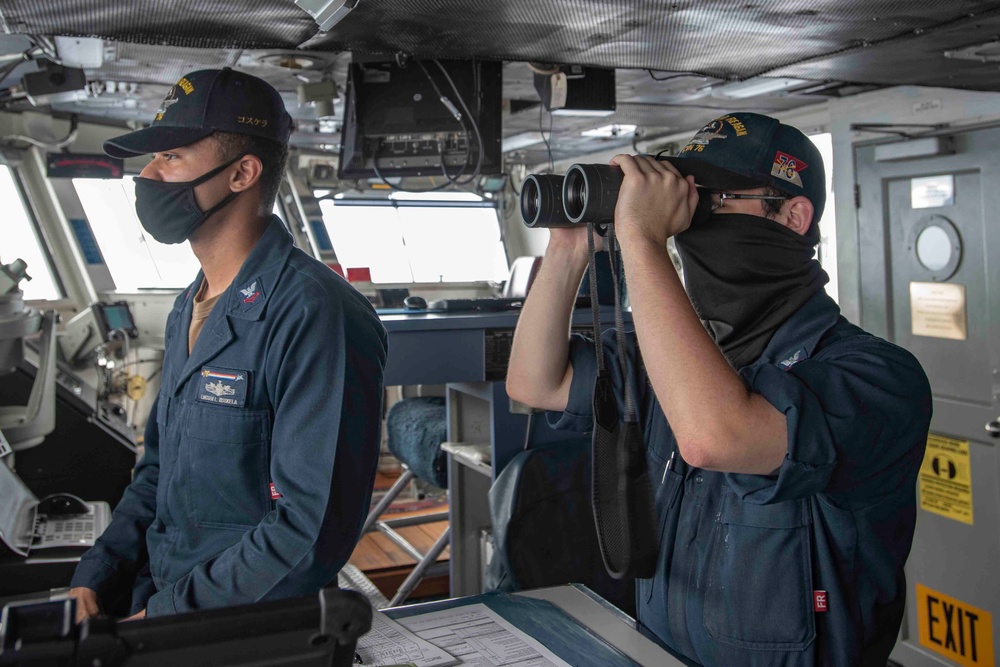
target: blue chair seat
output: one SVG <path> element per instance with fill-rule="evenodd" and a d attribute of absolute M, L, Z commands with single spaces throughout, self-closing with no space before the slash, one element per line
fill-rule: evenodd
<path fill-rule="evenodd" d="M 444 397 L 419 397 L 399 401 L 390 409 L 387 417 L 388 447 L 392 454 L 414 472 L 416 476 L 441 488 L 448 488 L 446 455 L 440 447 L 447 437 L 447 423 L 445 401 Z"/>

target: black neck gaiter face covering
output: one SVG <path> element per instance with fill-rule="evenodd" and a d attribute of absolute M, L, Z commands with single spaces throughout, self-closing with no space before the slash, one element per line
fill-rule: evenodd
<path fill-rule="evenodd" d="M 814 258 L 814 242 L 774 221 L 762 217 L 740 214 L 713 214 L 699 222 L 698 215 L 688 229 L 674 237 L 683 265 L 686 291 L 700 317 L 731 364 L 738 369 L 755 361 L 762 353 L 775 332 L 782 323 L 828 282 L 829 278 Z"/>

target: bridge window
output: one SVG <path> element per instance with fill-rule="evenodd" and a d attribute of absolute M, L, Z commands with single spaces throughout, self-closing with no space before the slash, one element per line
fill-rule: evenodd
<path fill-rule="evenodd" d="M 36 223 L 24 198 L 19 184 L 13 171 L 8 166 L 0 166 L 0 199 L 5 205 L 4 239 L 0 249 L 0 263 L 9 264 L 20 257 L 27 265 L 26 272 L 32 279 L 20 282 L 20 288 L 23 292 L 25 300 L 58 300 L 64 295 L 53 273 L 45 246 Z"/>
<path fill-rule="evenodd" d="M 134 183 L 130 175 L 120 180 L 110 179 L 73 179 L 73 184 L 116 286 L 117 292 L 135 292 L 145 289 L 180 289 L 190 284 L 196 276 L 200 266 L 188 243 L 169 245 L 159 243 L 143 230 L 135 212 Z"/>
<path fill-rule="evenodd" d="M 373 283 L 417 283 L 503 281 L 508 275 L 508 267 L 495 204 L 472 193 L 393 193 L 389 199 L 369 200 L 338 196 L 320 200 L 324 221 L 339 262 L 345 268 L 369 268 Z"/>
<path fill-rule="evenodd" d="M 810 136 L 822 156 L 826 172 L 826 201 L 822 219 L 818 221 L 821 235 L 821 240 L 817 249 L 819 261 L 831 279 L 826 286 L 826 291 L 836 302 L 839 298 L 838 285 L 836 235 L 836 219 L 834 194 L 832 186 L 833 163 L 832 136 L 829 132 Z"/>

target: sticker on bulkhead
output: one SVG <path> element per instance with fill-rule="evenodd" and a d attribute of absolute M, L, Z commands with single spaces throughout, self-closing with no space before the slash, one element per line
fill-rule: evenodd
<path fill-rule="evenodd" d="M 919 472 L 920 509 L 972 525 L 973 521 L 973 503 L 971 477 L 970 444 L 968 440 L 958 440 L 935 434 L 929 434 L 924 459 Z"/>
<path fill-rule="evenodd" d="M 916 601 L 919 641 L 921 645 L 964 667 L 994 666 L 994 649 L 992 619 L 990 612 L 973 606 L 920 584 L 916 583 Z"/>
<path fill-rule="evenodd" d="M 246 401 L 250 371 L 203 367 L 200 373 L 197 395 L 197 401 L 232 407 L 244 407 Z"/>

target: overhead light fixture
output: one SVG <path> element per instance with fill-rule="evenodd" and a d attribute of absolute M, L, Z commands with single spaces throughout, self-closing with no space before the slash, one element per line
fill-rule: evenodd
<path fill-rule="evenodd" d="M 539 143 L 543 142 L 544 138 L 541 132 L 535 131 L 530 131 L 507 137 L 502 139 L 502 152 L 508 152 L 516 150 Z"/>
<path fill-rule="evenodd" d="M 311 104 L 315 106 L 317 118 L 321 120 L 334 117 L 334 105 L 340 91 L 336 82 L 331 79 L 326 79 L 320 82 L 310 83 L 302 83 L 297 88 L 298 104 L 302 106 Z"/>
<path fill-rule="evenodd" d="M 634 135 L 637 126 L 633 124 L 610 124 L 581 132 L 581 136 L 595 138 L 610 138 Z"/>
<path fill-rule="evenodd" d="M 728 83 L 713 90 L 712 94 L 717 97 L 724 97 L 734 99 L 741 99 L 781 92 L 802 85 L 815 82 L 793 78 L 779 78 L 755 77 L 743 81 Z"/>
<path fill-rule="evenodd" d="M 257 63 L 268 66 L 273 67 L 292 70 L 302 70 L 323 69 L 328 65 L 327 61 L 312 55 L 305 55 L 286 52 L 273 52 L 265 53 L 255 58 L 247 58 L 248 62 L 243 64 L 251 65 Z M 256 63 L 252 62 L 256 59 Z"/>
<path fill-rule="evenodd" d="M 320 31 L 328 31 L 347 16 L 358 4 L 361 0 L 295 0 L 295 4 L 310 14 L 318 25 Z"/>
<path fill-rule="evenodd" d="M 335 134 L 340 132 L 341 124 L 335 118 L 329 117 L 322 118 L 319 118 L 317 126 L 319 133 L 326 134 Z"/>
<path fill-rule="evenodd" d="M 605 117 L 615 114 L 615 109 L 595 110 L 573 109 L 558 109 L 551 112 L 553 116 L 565 116 L 588 117 Z"/>
<path fill-rule="evenodd" d="M 55 36 L 54 39 L 60 63 L 65 66 L 93 69 L 99 68 L 103 65 L 105 57 L 105 47 L 103 39 L 96 38 Z"/>
<path fill-rule="evenodd" d="M 482 201 L 482 197 L 475 193 L 466 191 L 458 192 L 416 192 L 396 191 L 389 195 L 389 199 L 400 201 Z"/>

